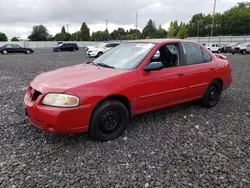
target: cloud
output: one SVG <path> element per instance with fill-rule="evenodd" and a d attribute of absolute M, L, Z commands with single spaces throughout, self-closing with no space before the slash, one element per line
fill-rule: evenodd
<path fill-rule="evenodd" d="M 82 1 L 84 0 L 21 0 L 9 0 L 4 1 L 0 0 L 0 31 L 5 32 L 9 37 L 16 36 L 24 36 L 26 37 L 31 30 L 33 25 L 44 24 L 50 31 L 53 34 L 60 31 L 60 27 L 63 25 L 69 24 L 70 31 L 74 32 L 76 27 L 80 27 L 81 22 L 87 22 L 91 29 L 93 31 L 105 29 L 105 19 L 108 19 L 109 27 L 109 31 L 121 26 L 126 28 L 135 27 L 135 14 L 137 11 L 139 15 L 138 20 L 139 27 L 141 30 L 149 19 L 153 19 L 157 24 L 161 24 L 165 26 L 172 20 L 187 21 L 192 17 L 192 15 L 200 12 L 207 13 L 211 13 L 213 9 L 213 0 L 186 0 L 184 1 L 168 0 L 100 0 Z M 217 0 L 217 12 L 223 12 L 236 4 L 238 0 Z"/>

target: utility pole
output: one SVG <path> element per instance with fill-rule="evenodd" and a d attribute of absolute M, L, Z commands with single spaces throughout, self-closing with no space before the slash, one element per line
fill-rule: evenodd
<path fill-rule="evenodd" d="M 211 34 L 211 38 L 213 36 L 214 24 L 214 19 L 216 6 L 216 0 L 214 0 L 214 4 L 213 13 L 212 23 Z"/>
<path fill-rule="evenodd" d="M 105 19 L 106 23 L 106 30 L 108 30 L 108 21 L 109 20 Z"/>
<path fill-rule="evenodd" d="M 199 24 L 200 24 L 200 20 L 198 20 L 197 26 L 198 24 L 197 29 L 197 37 L 199 37 L 199 31 L 200 27 Z"/>
<path fill-rule="evenodd" d="M 136 39 L 138 39 L 137 29 L 138 25 L 138 13 L 136 11 Z"/>
<path fill-rule="evenodd" d="M 67 26 L 67 34 L 69 32 L 68 29 L 68 23 Z"/>

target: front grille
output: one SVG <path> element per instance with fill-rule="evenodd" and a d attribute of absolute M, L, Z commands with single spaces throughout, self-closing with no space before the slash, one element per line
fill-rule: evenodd
<path fill-rule="evenodd" d="M 41 121 L 35 119 L 29 116 L 28 115 L 28 119 L 31 124 L 39 128 L 43 128 L 44 123 Z"/>
<path fill-rule="evenodd" d="M 42 93 L 36 90 L 35 89 L 31 98 L 32 101 L 36 101 L 37 99 L 41 94 Z"/>
<path fill-rule="evenodd" d="M 36 101 L 37 99 L 42 93 L 36 90 L 31 87 L 29 87 L 29 89 L 27 91 L 29 97 L 31 101 Z"/>
<path fill-rule="evenodd" d="M 239 50 L 241 48 L 235 48 L 235 50 Z"/>

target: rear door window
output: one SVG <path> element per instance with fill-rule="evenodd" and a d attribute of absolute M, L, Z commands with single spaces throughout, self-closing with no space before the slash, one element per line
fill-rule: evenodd
<path fill-rule="evenodd" d="M 186 57 L 186 64 L 188 65 L 199 64 L 204 62 L 203 57 L 203 55 L 202 50 L 200 46 L 196 44 L 187 42 L 183 42 L 185 43 L 182 43 L 183 48 L 185 57 Z"/>

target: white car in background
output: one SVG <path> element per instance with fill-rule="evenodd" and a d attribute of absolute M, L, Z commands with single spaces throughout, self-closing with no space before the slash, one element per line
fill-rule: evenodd
<path fill-rule="evenodd" d="M 86 51 L 88 56 L 91 57 L 98 57 L 105 53 L 111 49 L 119 45 L 121 43 L 104 43 L 100 44 L 98 46 L 88 47 L 87 46 L 87 51 Z"/>
<path fill-rule="evenodd" d="M 208 45 L 204 46 L 212 52 L 221 53 L 222 51 L 222 46 L 217 44 L 206 44 Z"/>

